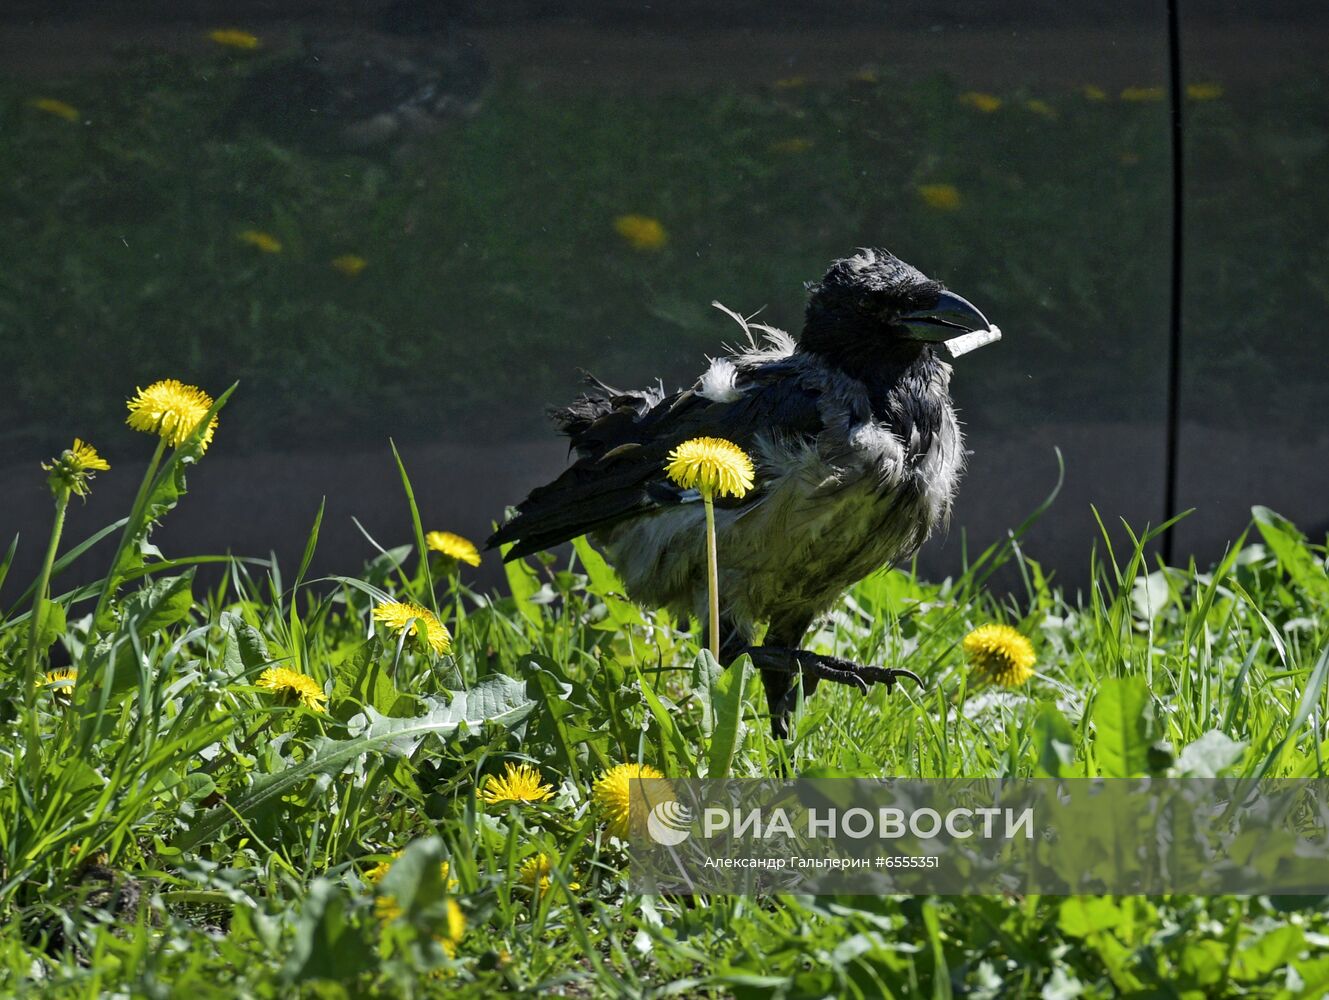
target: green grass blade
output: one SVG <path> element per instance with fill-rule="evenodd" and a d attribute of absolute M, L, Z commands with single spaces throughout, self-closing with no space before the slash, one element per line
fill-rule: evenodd
<path fill-rule="evenodd" d="M 424 579 L 429 599 L 429 607 L 436 615 L 440 614 L 439 607 L 432 577 L 428 563 L 428 550 L 425 540 L 425 535 L 412 485 L 395 442 L 389 441 L 408 503 L 417 549 L 420 572 L 420 576 Z"/>

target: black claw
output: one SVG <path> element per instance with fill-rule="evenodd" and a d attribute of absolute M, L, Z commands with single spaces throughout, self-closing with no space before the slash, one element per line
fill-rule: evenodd
<path fill-rule="evenodd" d="M 857 673 L 853 671 L 834 667 L 821 663 L 804 667 L 805 672 L 818 678 L 850 686 L 856 686 L 865 696 L 869 689 L 867 681 Z"/>
<path fill-rule="evenodd" d="M 832 682 L 856 686 L 865 689 L 870 683 L 884 683 L 891 687 L 898 678 L 907 677 L 921 687 L 925 687 L 923 679 L 912 671 L 904 668 L 887 668 L 860 665 L 854 662 L 834 657 L 812 654 L 804 650 L 764 647 L 750 647 L 746 650 L 761 669 L 787 674 L 802 673 Z"/>
<path fill-rule="evenodd" d="M 863 676 L 875 682 L 883 683 L 887 686 L 888 690 L 892 690 L 895 682 L 901 678 L 907 677 L 913 681 L 921 688 L 925 686 L 923 680 L 914 672 L 904 668 L 892 668 L 864 667 L 860 669 Z"/>
<path fill-rule="evenodd" d="M 893 692 L 895 681 L 907 677 L 921 688 L 925 686 L 922 678 L 912 671 L 904 668 L 887 668 L 861 665 L 849 660 L 815 654 L 797 648 L 774 646 L 751 646 L 741 651 L 748 653 L 764 674 L 802 675 L 809 679 L 804 687 L 809 693 L 819 679 L 857 688 L 866 697 L 870 692 L 870 684 L 885 683 L 888 693 Z M 788 716 L 793 710 L 797 698 L 796 689 L 789 690 L 781 684 L 775 701 L 771 701 L 771 721 L 773 737 L 784 740 L 788 733 Z"/>
<path fill-rule="evenodd" d="M 869 685 L 873 683 L 885 683 L 889 692 L 900 677 L 908 677 L 922 688 L 924 682 L 918 675 L 904 668 L 884 668 L 864 666 L 836 658 L 822 657 L 800 659 L 799 664 L 803 672 L 819 679 L 856 687 L 865 695 L 869 692 Z"/>
<path fill-rule="evenodd" d="M 913 681 L 919 688 L 926 688 L 924 680 L 918 675 L 912 671 L 902 668 L 894 668 L 894 672 L 897 677 L 907 677 Z"/>

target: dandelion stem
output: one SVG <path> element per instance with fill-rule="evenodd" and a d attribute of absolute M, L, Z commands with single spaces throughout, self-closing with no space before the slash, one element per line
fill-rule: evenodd
<path fill-rule="evenodd" d="M 144 517 L 148 499 L 167 445 L 166 437 L 159 437 L 158 441 L 146 473 L 141 482 L 128 519 L 93 613 L 87 648 L 91 649 L 99 628 L 99 624 L 118 585 L 117 573 L 124 551 L 142 527 L 140 523 Z"/>
<path fill-rule="evenodd" d="M 709 608 L 709 628 L 710 650 L 717 663 L 719 658 L 719 645 L 718 561 L 713 499 L 709 490 L 703 496 L 706 520 Z"/>
<path fill-rule="evenodd" d="M 63 528 L 70 495 L 68 489 L 59 489 L 55 496 L 55 513 L 48 546 L 38 579 L 31 618 L 25 673 L 25 686 L 24 693 L 28 743 L 25 755 L 28 762 L 30 778 L 34 783 L 39 775 L 41 762 L 40 735 L 36 703 L 39 642 L 51 575 Z"/>

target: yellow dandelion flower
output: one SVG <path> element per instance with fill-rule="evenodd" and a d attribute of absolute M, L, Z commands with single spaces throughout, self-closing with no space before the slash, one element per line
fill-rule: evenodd
<path fill-rule="evenodd" d="M 210 31 L 207 37 L 216 44 L 242 50 L 253 50 L 259 47 L 261 42 L 257 36 L 249 32 L 235 28 L 224 28 Z"/>
<path fill-rule="evenodd" d="M 131 428 L 148 433 L 156 434 L 172 446 L 177 447 L 183 443 L 196 431 L 214 402 L 211 397 L 196 386 L 186 385 L 175 379 L 166 379 L 151 384 L 147 389 L 139 388 L 134 398 L 127 401 L 129 416 L 126 421 Z M 214 415 L 202 436 L 200 450 L 205 451 L 213 439 L 219 419 Z"/>
<path fill-rule="evenodd" d="M 443 949 L 449 957 L 454 957 L 464 935 L 466 924 L 464 913 L 454 899 L 447 899 L 445 903 L 444 921 L 442 931 L 434 935 L 435 940 Z M 386 895 L 375 898 L 374 907 L 375 916 L 381 923 L 386 924 L 399 920 L 405 915 L 405 911 L 394 896 Z"/>
<path fill-rule="evenodd" d="M 71 447 L 48 463 L 42 463 L 42 468 L 48 472 L 48 482 L 53 493 L 58 496 L 64 491 L 82 497 L 88 496 L 90 482 L 98 471 L 109 471 L 110 466 L 97 452 L 93 446 L 75 438 Z"/>
<path fill-rule="evenodd" d="M 806 87 L 809 81 L 807 77 L 803 75 L 796 75 L 778 79 L 773 82 L 773 87 L 778 90 L 789 90 L 800 89 Z"/>
<path fill-rule="evenodd" d="M 492 806 L 504 802 L 533 803 L 549 800 L 555 794 L 552 786 L 542 783 L 540 771 L 530 764 L 515 765 L 508 762 L 503 776 L 488 775 L 481 792 L 481 798 Z"/>
<path fill-rule="evenodd" d="M 527 859 L 521 864 L 518 875 L 519 882 L 523 885 L 542 891 L 548 889 L 550 882 L 549 874 L 552 868 L 551 861 L 548 855 L 544 853 L 539 853 Z"/>
<path fill-rule="evenodd" d="M 277 238 L 266 232 L 253 229 L 246 229 L 237 234 L 237 240 L 252 246 L 264 253 L 273 254 L 280 253 L 283 248 L 282 243 Z"/>
<path fill-rule="evenodd" d="M 362 257 L 352 254 L 346 254 L 335 258 L 329 263 L 332 268 L 347 277 L 356 278 L 367 266 L 368 262 Z"/>
<path fill-rule="evenodd" d="M 793 137 L 771 143 L 769 148 L 773 152 L 787 154 L 800 154 L 808 151 L 813 148 L 814 144 L 811 140 L 801 137 Z"/>
<path fill-rule="evenodd" d="M 109 463 L 98 455 L 95 448 L 75 437 L 70 451 L 74 460 L 86 471 L 110 471 Z"/>
<path fill-rule="evenodd" d="M 1009 626 L 998 624 L 988 624 L 975 629 L 964 638 L 962 646 L 976 672 L 984 679 L 1009 687 L 1019 686 L 1031 678 L 1036 657 L 1034 650 L 1028 638 Z"/>
<path fill-rule="evenodd" d="M 1221 84 L 1210 82 L 1208 83 L 1194 83 L 1187 85 L 1186 90 L 1187 97 L 1194 101 L 1204 101 L 1215 100 L 1223 96 L 1225 90 Z"/>
<path fill-rule="evenodd" d="M 613 225 L 616 232 L 634 249 L 640 251 L 651 251 L 658 250 L 666 244 L 668 236 L 661 222 L 655 218 L 638 214 L 625 214 L 615 218 Z"/>
<path fill-rule="evenodd" d="M 603 773 L 593 786 L 592 799 L 607 820 L 608 833 L 625 841 L 631 833 L 644 833 L 647 815 L 654 806 L 663 801 L 671 801 L 676 798 L 668 783 L 658 784 L 665 776 L 653 766 L 629 763 L 618 765 Z"/>
<path fill-rule="evenodd" d="M 865 67 L 853 73 L 851 80 L 858 83 L 873 85 L 879 83 L 879 76 L 878 71 L 870 67 Z"/>
<path fill-rule="evenodd" d="M 686 489 L 696 488 L 705 496 L 729 496 L 742 499 L 754 486 L 754 468 L 750 456 L 737 445 L 727 440 L 709 437 L 702 437 L 686 441 L 669 453 L 665 470 L 670 479 Z"/>
<path fill-rule="evenodd" d="M 455 900 L 448 899 L 446 903 L 445 923 L 443 933 L 436 935 L 436 939 L 450 957 L 455 957 L 456 951 L 462 940 L 466 926 L 465 915 Z"/>
<path fill-rule="evenodd" d="M 376 897 L 374 904 L 375 917 L 383 923 L 388 923 L 400 919 L 405 912 L 394 896 L 390 895 Z"/>
<path fill-rule="evenodd" d="M 999 109 L 1003 103 L 1002 99 L 992 94 L 974 91 L 961 93 L 958 98 L 959 102 L 983 113 L 992 113 Z"/>
<path fill-rule="evenodd" d="M 956 211 L 961 205 L 961 196 L 957 188 L 951 184 L 939 183 L 935 184 L 920 185 L 916 189 L 921 199 L 931 208 L 943 211 Z"/>
<path fill-rule="evenodd" d="M 1102 88 L 1092 84 L 1086 84 L 1081 88 L 1081 92 L 1086 99 L 1095 102 L 1105 102 L 1108 98 L 1108 93 Z"/>
<path fill-rule="evenodd" d="M 1058 116 L 1054 108 L 1047 102 L 1037 98 L 1025 100 L 1024 106 L 1027 110 L 1033 113 L 1049 119 L 1056 119 Z"/>
<path fill-rule="evenodd" d="M 538 893 L 542 893 L 550 887 L 552 881 L 550 875 L 552 868 L 552 861 L 548 855 L 542 852 L 525 860 L 521 865 L 518 872 L 518 880 L 520 884 L 533 889 Z M 580 889 L 580 884 L 576 882 L 568 882 L 568 888 L 573 891 Z"/>
<path fill-rule="evenodd" d="M 80 114 L 77 108 L 68 103 L 58 99 L 46 97 L 34 99 L 28 102 L 30 107 L 70 122 L 77 122 L 80 118 Z"/>
<path fill-rule="evenodd" d="M 53 697 L 60 702 L 67 703 L 71 701 L 73 692 L 78 676 L 78 669 L 70 667 L 54 669 L 46 672 L 43 677 L 42 686 L 51 689 Z"/>
<path fill-rule="evenodd" d="M 379 862 L 365 872 L 364 877 L 365 881 L 372 885 L 377 885 L 389 871 L 394 861 L 401 857 L 403 851 L 397 850 L 391 854 L 388 860 Z M 449 890 L 455 889 L 459 884 L 458 880 L 450 878 L 450 863 L 445 860 L 440 862 L 440 879 Z"/>
<path fill-rule="evenodd" d="M 475 566 L 479 566 L 481 561 L 480 552 L 474 543 L 460 535 L 445 531 L 431 531 L 425 534 L 426 545 L 431 550 L 449 558 Z"/>
<path fill-rule="evenodd" d="M 390 869 L 394 860 L 401 855 L 402 851 L 397 851 L 392 854 L 390 859 L 378 862 L 364 873 L 364 881 L 371 885 L 377 885 L 388 872 Z"/>
<path fill-rule="evenodd" d="M 307 708 L 316 712 L 323 712 L 328 698 L 316 680 L 301 672 L 284 667 L 269 667 L 261 673 L 256 686 L 275 695 L 298 701 Z"/>
<path fill-rule="evenodd" d="M 393 602 L 383 603 L 375 607 L 372 613 L 374 620 L 384 623 L 387 627 L 400 634 L 409 627 L 411 634 L 415 635 L 419 634 L 420 624 L 424 624 L 426 641 L 436 654 L 443 655 L 450 651 L 452 638 L 449 631 L 433 612 L 413 602 Z"/>
<path fill-rule="evenodd" d="M 1134 86 L 1123 89 L 1118 97 L 1123 101 L 1140 103 L 1162 101 L 1166 95 L 1165 87 L 1157 86 L 1144 87 Z"/>

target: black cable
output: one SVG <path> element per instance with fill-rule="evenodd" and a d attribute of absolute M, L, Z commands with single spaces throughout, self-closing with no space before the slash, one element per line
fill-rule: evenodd
<path fill-rule="evenodd" d="M 1179 454 L 1180 446 L 1183 273 L 1184 173 L 1182 111 L 1184 94 L 1182 76 L 1178 0 L 1167 0 L 1169 71 L 1171 182 L 1172 195 L 1171 218 L 1172 229 L 1168 367 L 1167 378 L 1165 482 L 1164 513 L 1165 520 L 1176 515 L 1178 507 Z M 1163 557 L 1167 564 L 1173 564 L 1175 528 L 1164 533 L 1162 541 Z"/>

